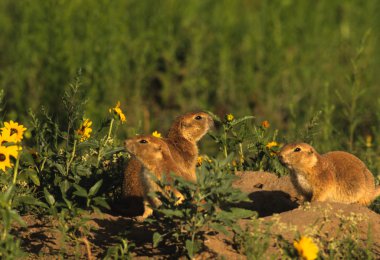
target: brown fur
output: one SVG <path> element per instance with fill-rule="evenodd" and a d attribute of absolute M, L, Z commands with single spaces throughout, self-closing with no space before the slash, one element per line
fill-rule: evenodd
<path fill-rule="evenodd" d="M 149 136 L 137 136 L 125 141 L 125 146 L 128 151 L 133 154 L 138 161 L 141 162 L 141 167 L 135 168 L 133 170 L 139 170 L 139 177 L 141 186 L 131 188 L 137 193 L 142 195 L 144 199 L 144 214 L 142 218 L 143 220 L 153 212 L 150 206 L 156 207 L 160 202 L 157 200 L 152 199 L 147 195 L 151 192 L 160 190 L 160 189 L 151 177 L 151 174 L 161 181 L 164 173 L 166 178 L 169 182 L 171 181 L 170 174 L 171 172 L 179 174 L 182 174 L 182 169 L 178 167 L 172 156 L 169 148 L 165 141 L 160 138 Z M 174 194 L 181 199 L 184 197 L 176 190 L 173 190 Z"/>
<path fill-rule="evenodd" d="M 312 201 L 328 201 L 346 203 L 358 203 L 364 205 L 369 205 L 380 193 L 379 188 L 375 189 L 374 177 L 361 160 L 353 155 L 342 151 L 335 151 L 320 155 L 312 146 L 304 143 L 295 143 L 286 145 L 282 148 L 279 155 L 280 159 L 291 171 L 291 179 L 297 190 L 307 198 Z M 297 147 L 301 151 L 296 151 Z"/>
<path fill-rule="evenodd" d="M 204 136 L 213 124 L 213 120 L 207 113 L 201 112 L 190 112 L 176 118 L 169 131 L 168 138 L 163 139 L 168 145 L 174 160 L 177 164 L 179 168 L 183 169 L 180 175 L 187 180 L 196 182 L 196 176 L 195 171 L 198 154 L 197 142 Z M 136 158 L 132 158 L 129 162 L 125 171 L 124 170 L 123 191 L 123 197 L 128 202 L 129 206 L 133 206 L 136 197 L 142 197 L 142 184 L 140 178 L 140 174 L 142 165 Z M 201 116 L 202 120 L 196 120 L 196 116 Z"/>

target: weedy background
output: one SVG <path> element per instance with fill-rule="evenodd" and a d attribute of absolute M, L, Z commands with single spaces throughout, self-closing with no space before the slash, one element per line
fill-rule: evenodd
<path fill-rule="evenodd" d="M 89 0 L 29 1 L 1 0 L 0 8 L 0 86 L 6 90 L 9 118 L 22 119 L 29 108 L 35 109 L 43 105 L 57 116 L 63 108 L 57 105 L 57 99 L 61 99 L 64 88 L 81 67 L 83 72 L 83 84 L 88 102 L 86 107 L 87 115 L 99 122 L 103 111 L 120 98 L 128 113 L 128 126 L 140 126 L 143 131 L 166 130 L 173 116 L 185 111 L 200 108 L 210 110 L 220 115 L 230 112 L 240 116 L 253 115 L 269 120 L 274 128 L 282 129 L 290 138 L 318 112 L 322 111 L 319 121 L 318 134 L 315 143 L 318 148 L 359 150 L 364 144 L 364 137 L 371 134 L 376 150 L 379 142 L 380 104 L 379 92 L 380 40 L 380 3 L 376 1 L 341 1 L 335 0 L 305 1 L 286 0 L 266 1 L 220 1 L 208 0 L 186 1 Z"/>

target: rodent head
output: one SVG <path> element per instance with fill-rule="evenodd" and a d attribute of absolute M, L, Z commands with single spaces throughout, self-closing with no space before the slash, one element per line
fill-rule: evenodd
<path fill-rule="evenodd" d="M 288 144 L 283 147 L 279 153 L 279 157 L 280 161 L 290 169 L 294 170 L 298 170 L 302 171 L 306 169 L 310 169 L 315 166 L 318 160 L 318 154 L 313 147 L 305 143 L 291 143 L 293 144 Z"/>
<path fill-rule="evenodd" d="M 202 112 L 191 112 L 178 117 L 173 124 L 169 131 L 168 138 L 181 136 L 192 142 L 196 142 L 200 140 L 208 131 L 214 124 L 212 117 L 208 113 Z"/>
<path fill-rule="evenodd" d="M 162 139 L 157 137 L 145 135 L 141 135 L 125 140 L 125 146 L 126 150 L 137 157 L 141 161 L 145 164 L 149 164 L 151 162 L 155 162 L 159 161 L 164 160 L 165 153 L 169 153 L 167 145 Z"/>

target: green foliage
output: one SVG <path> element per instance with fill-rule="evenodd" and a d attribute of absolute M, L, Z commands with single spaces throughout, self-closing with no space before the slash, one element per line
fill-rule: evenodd
<path fill-rule="evenodd" d="M 250 260 L 256 260 L 263 259 L 270 244 L 271 235 L 271 224 L 267 224 L 265 230 L 261 226 L 262 224 L 256 218 L 252 218 L 251 222 L 250 222 L 248 227 L 244 230 L 239 227 L 235 227 L 234 232 L 233 241 L 235 246 L 238 251 L 246 256 Z"/>
<path fill-rule="evenodd" d="M 373 232 L 371 228 L 371 223 L 368 224 L 368 229 L 367 238 L 363 241 L 359 239 L 359 233 L 356 220 L 359 217 L 351 216 L 342 216 L 340 223 L 337 229 L 339 239 L 332 241 L 327 238 L 322 240 L 323 247 L 325 250 L 323 253 L 324 258 L 329 259 L 376 259 L 376 256 L 373 251 L 373 240 L 372 236 Z"/>
<path fill-rule="evenodd" d="M 127 260 L 132 259 L 131 250 L 133 250 L 135 246 L 134 244 L 122 238 L 119 244 L 109 248 L 104 258 L 106 260 L 112 260 L 110 259 L 117 260 Z"/>
<path fill-rule="evenodd" d="M 165 180 L 158 181 L 161 191 L 157 193 L 157 197 L 162 203 L 156 210 L 158 214 L 153 216 L 153 218 L 148 220 L 156 226 L 158 230 L 153 236 L 153 246 L 159 246 L 163 245 L 170 246 L 174 246 L 176 255 L 186 255 L 192 259 L 198 252 L 204 248 L 203 242 L 206 228 L 226 234 L 232 231 L 225 227 L 234 228 L 238 219 L 251 217 L 255 213 L 245 209 L 233 207 L 233 204 L 247 199 L 246 195 L 239 190 L 232 187 L 232 183 L 235 178 L 232 174 L 228 173 L 226 165 L 230 161 L 226 160 L 220 164 L 217 164 L 211 167 L 202 166 L 197 174 L 198 180 L 196 184 L 186 181 L 179 177 L 172 175 L 173 181 L 172 186 L 176 189 L 184 196 L 184 200 L 180 204 L 172 191 L 164 188 L 169 183 Z"/>
<path fill-rule="evenodd" d="M 365 133 L 365 127 L 380 125 L 375 115 L 379 109 L 377 103 L 379 55 L 379 20 L 377 16 L 379 5 L 377 1 L 351 1 L 325 0 L 308 2 L 291 0 L 259 1 L 218 1 L 212 0 L 178 1 L 169 0 L 156 2 L 129 0 L 101 1 L 79 0 L 45 0 L 27 1 L 2 0 L 0 6 L 0 26 L 3 36 L 0 40 L 0 87 L 6 89 L 10 116 L 22 118 L 29 107 L 35 110 L 42 105 L 49 107 L 52 115 L 59 115 L 63 110 L 63 104 L 56 103 L 64 94 L 68 76 L 72 78 L 81 67 L 87 100 L 87 111 L 94 122 L 99 122 L 108 107 L 121 97 L 128 103 L 129 119 L 133 125 L 138 125 L 141 120 L 145 131 L 150 131 L 149 124 L 154 128 L 169 124 L 170 120 L 175 114 L 197 108 L 206 108 L 222 115 L 227 111 L 233 111 L 237 115 L 252 115 L 267 119 L 280 129 L 292 134 L 318 111 L 327 109 L 326 100 L 335 106 L 334 111 L 327 110 L 333 129 L 343 129 L 355 121 L 355 131 L 350 130 L 342 134 L 335 146 L 345 146 L 353 133 L 356 139 Z M 358 91 L 351 91 L 359 85 L 367 90 L 365 95 L 355 96 Z M 326 84 L 331 91 L 324 91 Z M 335 139 L 330 136 L 326 143 Z"/>
<path fill-rule="evenodd" d="M 280 148 L 280 144 L 276 142 L 278 131 L 271 131 L 269 128 L 270 126 L 263 123 L 259 126 L 251 122 L 255 117 L 249 116 L 234 119 L 231 114 L 226 116 L 224 120 L 209 112 L 213 117 L 216 124 L 221 125 L 222 133 L 208 133 L 219 147 L 219 151 L 222 155 L 219 154 L 218 158 L 223 158 L 225 159 L 232 156 L 234 158 L 229 165 L 231 170 L 248 171 L 246 170 L 275 172 L 279 175 L 282 175 L 286 173 L 286 169 L 281 165 L 276 155 Z M 230 121 L 226 118 L 230 116 Z"/>
<path fill-rule="evenodd" d="M 10 232 L 15 221 L 20 225 L 25 226 L 25 223 L 19 215 L 17 211 L 11 208 L 12 204 L 12 200 L 15 193 L 15 189 L 14 185 L 10 185 L 5 192 L 0 193 L 0 212 L 1 220 L 0 224 L 1 228 L 0 230 L 1 234 L 0 245 L 0 257 L 3 259 L 13 259 L 25 256 L 20 246 L 20 239 L 9 233 Z"/>
<path fill-rule="evenodd" d="M 112 128 L 115 126 L 114 119 L 110 119 L 103 127 L 109 127 L 107 132 L 102 138 L 97 136 L 83 142 L 79 139 L 77 129 L 81 128 L 80 124 L 83 113 L 82 109 L 83 103 L 79 97 L 80 78 L 76 78 L 74 82 L 67 88 L 63 102 L 66 106 L 67 130 L 62 130 L 62 126 L 49 115 L 46 110 L 42 109 L 42 113 L 39 117 L 32 112 L 30 114 L 32 121 L 32 131 L 35 138 L 33 139 L 36 149 L 25 163 L 25 167 L 28 167 L 28 173 L 31 177 L 33 183 L 38 183 L 37 187 L 37 192 L 44 191 L 47 202 L 51 205 L 46 194 L 47 191 L 53 195 L 59 202 L 57 206 L 63 205 L 69 209 L 73 207 L 72 201 L 76 201 L 79 206 L 96 209 L 99 207 L 110 208 L 107 204 L 105 194 L 109 195 L 115 188 L 115 183 L 107 183 L 107 189 L 101 189 L 104 180 L 110 181 L 105 175 L 116 175 L 120 176 L 123 159 L 119 152 L 123 151 L 123 147 L 116 147 L 113 142 Z M 102 134 L 102 127 L 96 134 Z M 115 163 L 111 166 L 111 160 Z M 116 167 L 113 172 L 111 168 Z"/>

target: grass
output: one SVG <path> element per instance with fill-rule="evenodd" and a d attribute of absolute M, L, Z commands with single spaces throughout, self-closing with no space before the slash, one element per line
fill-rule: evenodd
<path fill-rule="evenodd" d="M 313 117 L 317 111 L 322 111 L 323 135 L 315 144 L 326 150 L 332 148 L 348 148 L 356 151 L 359 138 L 367 134 L 376 135 L 380 119 L 376 112 L 380 110 L 377 98 L 379 55 L 379 19 L 376 15 L 380 9 L 378 1 L 323 1 L 311 2 L 286 0 L 265 2 L 257 1 L 133 1 L 91 1 L 87 0 L 61 1 L 18 1 L 4 0 L 0 5 L 0 26 L 3 36 L 0 40 L 0 86 L 6 90 L 9 110 L 8 117 L 22 120 L 29 108 L 36 109 L 43 104 L 56 117 L 64 107 L 55 105 L 62 95 L 64 88 L 80 67 L 83 72 L 83 82 L 88 100 L 86 113 L 98 123 L 102 120 L 102 112 L 118 99 L 129 107 L 129 127 L 140 125 L 144 133 L 158 128 L 161 132 L 167 129 L 171 117 L 187 110 L 199 108 L 213 111 L 220 116 L 232 111 L 239 116 L 252 114 L 269 121 L 290 136 Z M 362 95 L 357 96 L 359 87 L 366 92 Z"/>

